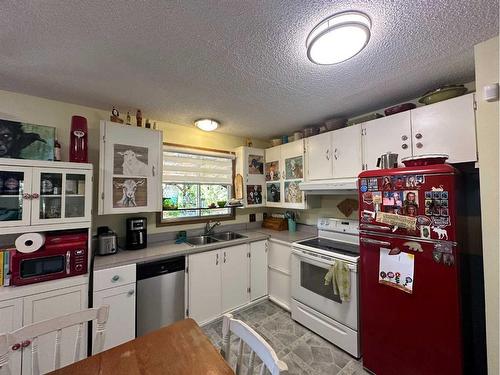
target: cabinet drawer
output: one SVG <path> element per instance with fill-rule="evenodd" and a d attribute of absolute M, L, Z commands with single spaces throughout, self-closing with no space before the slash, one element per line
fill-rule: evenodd
<path fill-rule="evenodd" d="M 136 264 L 121 266 L 108 269 L 98 270 L 94 272 L 94 285 L 93 290 L 96 291 L 102 290 L 118 286 L 132 283 L 136 283 Z"/>
<path fill-rule="evenodd" d="M 291 259 L 292 247 L 290 243 L 290 245 L 286 245 L 270 240 L 269 243 L 269 249 L 268 262 L 270 266 L 273 266 L 289 272 L 291 267 Z"/>

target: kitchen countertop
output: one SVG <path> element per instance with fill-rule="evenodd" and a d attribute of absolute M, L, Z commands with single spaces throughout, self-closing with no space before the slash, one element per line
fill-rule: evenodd
<path fill-rule="evenodd" d="M 94 270 L 98 270 L 131 264 L 147 262 L 177 256 L 188 255 L 236 245 L 240 244 L 253 242 L 270 238 L 283 242 L 290 243 L 315 236 L 317 234 L 316 230 L 306 229 L 298 229 L 297 232 L 291 233 L 287 231 L 275 231 L 262 228 L 257 229 L 240 231 L 236 232 L 247 237 L 238 239 L 204 245 L 194 246 L 186 243 L 178 244 L 173 241 L 151 242 L 146 249 L 136 250 L 124 250 L 120 251 L 116 254 L 104 256 L 96 256 L 94 262 Z"/>

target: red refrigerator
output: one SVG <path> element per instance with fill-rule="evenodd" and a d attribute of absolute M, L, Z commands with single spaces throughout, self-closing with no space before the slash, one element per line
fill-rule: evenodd
<path fill-rule="evenodd" d="M 363 367 L 378 375 L 462 375 L 462 345 L 458 256 L 460 251 L 457 245 L 456 213 L 457 179 L 458 173 L 451 165 L 440 164 L 418 167 L 365 171 L 359 175 L 361 283 L 361 331 Z"/>

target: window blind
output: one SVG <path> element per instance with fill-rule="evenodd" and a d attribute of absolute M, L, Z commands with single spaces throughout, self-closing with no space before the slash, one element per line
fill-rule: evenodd
<path fill-rule="evenodd" d="M 200 183 L 215 184 L 232 185 L 233 179 L 233 172 L 232 165 L 233 155 L 229 154 L 204 152 L 197 150 L 191 150 L 175 147 L 177 148 L 165 148 L 163 154 L 163 182 L 168 183 Z"/>

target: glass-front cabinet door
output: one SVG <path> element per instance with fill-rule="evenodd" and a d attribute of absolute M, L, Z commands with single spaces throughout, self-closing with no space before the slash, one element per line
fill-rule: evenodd
<path fill-rule="evenodd" d="M 295 208 L 300 209 L 305 207 L 305 196 L 299 187 L 299 183 L 303 181 L 304 177 L 304 159 L 303 155 L 304 151 L 303 140 L 298 141 L 282 145 L 281 155 L 283 162 L 284 173 L 283 174 L 283 207 L 288 208 Z"/>
<path fill-rule="evenodd" d="M 70 170 L 51 168 L 34 168 L 33 178 L 32 224 L 77 222 L 90 220 L 91 212 L 90 202 L 91 202 L 91 171 Z"/>
<path fill-rule="evenodd" d="M 22 226 L 30 224 L 31 192 L 31 168 L 18 167 L 0 166 L 0 227 Z"/>

